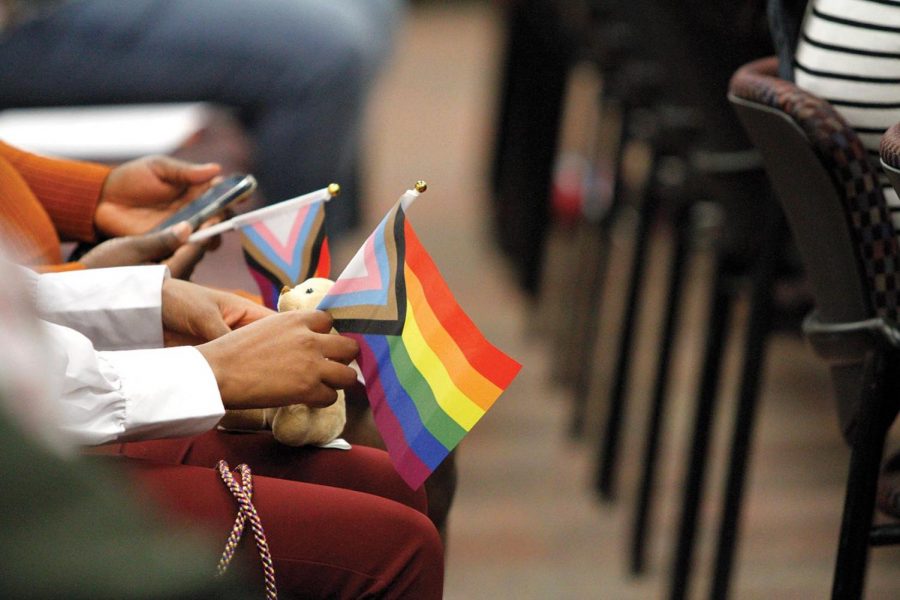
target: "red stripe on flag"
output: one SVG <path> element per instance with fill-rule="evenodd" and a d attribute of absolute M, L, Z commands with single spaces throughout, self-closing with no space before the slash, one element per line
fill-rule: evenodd
<path fill-rule="evenodd" d="M 326 278 L 330 277 L 331 266 L 330 251 L 327 237 L 325 237 L 322 242 L 321 248 L 320 249 L 319 260 L 314 273 L 314 277 Z"/>
<path fill-rule="evenodd" d="M 405 262 L 415 273 L 424 288 L 425 296 L 435 315 L 474 367 L 487 379 L 503 390 L 507 387 L 521 369 L 521 365 L 488 342 L 455 300 L 450 290 L 433 261 L 419 241 L 410 223 L 405 220 Z"/>

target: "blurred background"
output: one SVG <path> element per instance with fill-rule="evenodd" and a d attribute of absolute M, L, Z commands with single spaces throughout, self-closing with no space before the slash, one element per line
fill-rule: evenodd
<path fill-rule="evenodd" d="M 657 508 L 650 518 L 644 573 L 638 576 L 629 571 L 629 546 L 642 448 L 664 295 L 666 227 L 656 228 L 660 241 L 651 248 L 643 298 L 646 304 L 636 342 L 629 411 L 623 429 L 619 491 L 614 501 L 601 501 L 595 489 L 596 456 L 614 363 L 633 230 L 627 221 L 615 230 L 595 355 L 590 357 L 590 387 L 576 390 L 558 382 L 558 310 L 575 309 L 576 289 L 586 283 L 573 277 L 572 264 L 589 260 L 582 245 L 573 250 L 575 230 L 565 225 L 565 212 L 541 215 L 548 227 L 543 273 L 538 284 L 522 276 L 522 257 L 503 252 L 495 190 L 492 185 L 504 72 L 512 18 L 511 4 L 525 5 L 540 14 L 542 2 L 468 2 L 414 2 L 399 34 L 391 63 L 374 96 L 366 126 L 366 222 L 373 225 L 399 194 L 418 178 L 428 180 L 429 190 L 410 212 L 410 219 L 462 305 L 489 339 L 524 365 L 521 374 L 458 449 L 459 486 L 449 523 L 446 598 L 499 598 L 642 599 L 668 597 L 692 416 L 709 268 L 702 251 L 693 265 L 664 427 L 656 487 Z M 849 452 L 839 432 L 827 372 L 794 329 L 772 336 L 766 364 L 731 593 L 733 598 L 821 598 L 829 595 Z M 712 458 L 705 500 L 701 507 L 690 597 L 708 597 L 717 521 L 740 348 L 729 348 L 720 404 L 709 449 Z M 602 126 L 591 113 L 602 83 L 580 69 L 566 70 L 566 115 L 552 156 L 590 157 L 589 137 Z M 900 592 L 900 552 L 881 548 L 872 551 L 867 598 L 895 598 Z M 573 394 L 589 398 L 583 435 L 571 436 Z M 741 327 L 747 306 L 738 302 L 734 327 Z M 528 199 L 508 210 L 530 211 Z M 546 42 L 537 41 L 534 52 L 548 52 Z M 548 37 L 557 24 L 541 22 Z M 359 245 L 346 240 L 345 257 Z M 549 47 L 565 47 L 565 30 L 562 38 Z M 546 189 L 533 189 L 533 195 L 547 197 Z M 555 189 L 566 186 L 561 176 Z"/>

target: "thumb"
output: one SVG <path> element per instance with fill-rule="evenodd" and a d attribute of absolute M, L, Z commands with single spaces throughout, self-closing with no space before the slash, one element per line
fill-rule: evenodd
<path fill-rule="evenodd" d="M 133 249 L 141 262 L 155 262 L 170 256 L 189 239 L 192 229 L 188 222 L 182 222 L 158 232 L 154 232 L 133 237 Z"/>

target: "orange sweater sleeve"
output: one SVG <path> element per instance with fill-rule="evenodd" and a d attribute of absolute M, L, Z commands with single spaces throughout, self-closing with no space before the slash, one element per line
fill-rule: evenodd
<path fill-rule="evenodd" d="M 79 262 L 68 262 L 64 263 L 47 265 L 39 265 L 33 268 L 34 270 L 40 273 L 44 273 L 65 272 L 69 271 L 82 270 L 86 268 L 84 264 Z"/>
<path fill-rule="evenodd" d="M 106 166 L 85 162 L 45 157 L 29 153 L 0 142 L 0 155 L 12 164 L 44 207 L 60 237 L 65 240 L 92 241 L 95 236 L 93 218 L 102 187 L 111 168 Z"/>

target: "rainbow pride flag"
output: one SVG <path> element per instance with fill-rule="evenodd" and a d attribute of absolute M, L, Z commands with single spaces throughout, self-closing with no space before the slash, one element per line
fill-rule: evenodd
<path fill-rule="evenodd" d="M 285 286 L 292 287 L 311 277 L 330 277 L 330 255 L 324 227 L 325 212 L 324 203 L 331 196 L 322 196 L 321 191 L 311 201 L 290 204 L 287 200 L 284 207 L 279 208 L 281 203 L 260 210 L 259 218 L 253 219 L 238 227 L 244 256 L 251 275 L 259 287 L 264 303 L 271 308 L 276 308 L 280 291 Z M 268 209 L 277 209 L 262 213 Z"/>
<path fill-rule="evenodd" d="M 520 370 L 519 364 L 490 344 L 458 305 L 442 277 L 406 219 L 405 211 L 420 193 L 408 190 L 374 230 L 317 308 L 330 312 L 338 332 L 358 340 L 360 348 L 359 363 L 376 424 L 399 475 L 416 490 L 494 403 Z"/>

